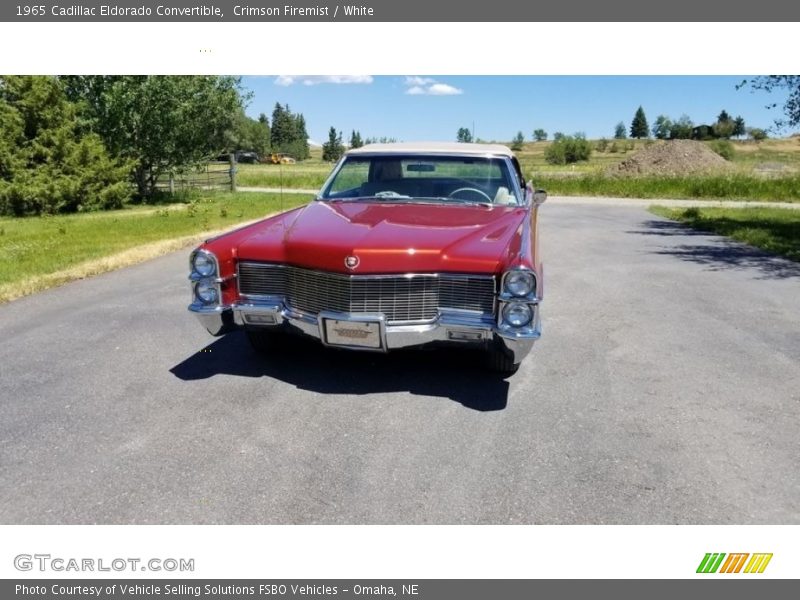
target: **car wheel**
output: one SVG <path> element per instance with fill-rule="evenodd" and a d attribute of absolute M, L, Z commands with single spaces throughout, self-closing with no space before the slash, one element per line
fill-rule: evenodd
<path fill-rule="evenodd" d="M 502 348 L 493 348 L 489 350 L 487 357 L 487 365 L 490 370 L 507 375 L 512 375 L 519 369 L 520 363 L 514 363 L 512 355 L 506 350 Z"/>
<path fill-rule="evenodd" d="M 248 329 L 246 332 L 247 337 L 254 350 L 259 353 L 270 353 L 276 351 L 280 346 L 277 333 L 260 330 L 254 330 Z"/>

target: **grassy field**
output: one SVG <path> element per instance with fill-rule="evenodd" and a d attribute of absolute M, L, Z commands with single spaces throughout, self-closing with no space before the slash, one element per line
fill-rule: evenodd
<path fill-rule="evenodd" d="M 532 180 L 537 187 L 547 190 L 549 194 L 569 196 L 599 196 L 629 198 L 650 198 L 750 200 L 794 202 L 800 201 L 800 174 L 777 177 L 763 177 L 753 174 L 735 172 L 728 175 L 697 175 L 680 177 L 670 176 L 608 177 L 598 173 L 592 173 L 569 177 L 538 174 Z"/>
<path fill-rule="evenodd" d="M 630 156 L 645 145 L 648 141 L 624 140 L 617 142 L 618 152 L 593 152 L 589 161 L 567 166 L 547 164 L 543 154 L 550 142 L 527 143 L 517 154 L 525 176 L 554 195 L 593 195 L 623 197 L 662 198 L 744 199 L 775 201 L 800 201 L 800 138 L 794 138 L 766 140 L 758 144 L 750 141 L 732 141 L 735 151 L 732 161 L 735 168 L 731 175 L 709 175 L 686 177 L 648 177 L 614 178 L 603 175 L 608 168 Z M 311 159 L 292 165 L 239 165 L 237 182 L 240 186 L 306 189 L 319 189 L 330 172 L 332 165 L 322 161 L 316 148 Z"/>
<path fill-rule="evenodd" d="M 800 136 L 783 139 L 768 139 L 761 142 L 730 140 L 735 150 L 731 161 L 740 173 L 764 172 L 800 174 Z M 617 141 L 618 152 L 609 152 L 614 140 L 608 140 L 608 147 L 605 152 L 597 152 L 596 147 L 597 141 L 592 141 L 593 149 L 591 160 L 568 166 L 548 164 L 544 157 L 544 151 L 551 142 L 526 143 L 522 151 L 516 153 L 526 175 L 533 173 L 558 173 L 566 175 L 577 173 L 594 173 L 603 171 L 627 158 L 646 145 L 655 142 L 651 140 L 625 140 Z"/>
<path fill-rule="evenodd" d="M 280 210 L 282 202 L 277 194 L 243 193 L 216 193 L 199 196 L 191 201 L 154 207 L 139 207 L 113 211 L 50 217 L 0 218 L 0 303 L 66 282 L 142 261 L 191 244 L 211 232 L 232 228 L 239 223 L 257 219 Z M 283 200 L 284 209 L 306 202 L 307 197 L 286 195 Z"/>
<path fill-rule="evenodd" d="M 800 211 L 790 209 L 768 208 L 699 208 L 677 209 L 660 206 L 650 207 L 651 212 L 686 224 L 695 229 L 720 234 L 773 253 L 784 256 L 792 260 L 800 262 Z"/>
<path fill-rule="evenodd" d="M 282 187 L 294 189 L 319 189 L 331 171 L 333 165 L 319 160 L 309 160 L 290 165 L 240 164 L 237 168 L 237 185 L 247 187 L 263 187 L 278 188 Z"/>

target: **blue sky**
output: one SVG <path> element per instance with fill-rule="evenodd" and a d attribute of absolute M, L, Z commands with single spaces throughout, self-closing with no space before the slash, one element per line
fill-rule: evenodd
<path fill-rule="evenodd" d="M 712 123 L 723 108 L 734 116 L 743 115 L 748 127 L 768 128 L 781 113 L 778 109 L 769 110 L 764 106 L 776 101 L 782 104 L 784 94 L 757 92 L 735 88 L 746 76 L 409 76 L 264 76 L 243 78 L 243 85 L 254 94 L 246 113 L 254 117 L 263 111 L 270 116 L 275 103 L 288 104 L 292 110 L 304 114 L 311 139 L 323 142 L 331 125 L 343 131 L 346 141 L 354 128 L 365 137 L 393 137 L 399 140 L 454 140 L 459 127 L 475 128 L 475 136 L 486 140 L 509 141 L 520 129 L 529 140 L 533 130 L 540 127 L 551 135 L 556 131 L 567 133 L 584 132 L 589 138 L 612 137 L 615 124 L 621 121 L 629 124 L 638 106 L 642 105 L 651 124 L 660 113 L 676 119 L 685 113 L 696 123 Z"/>

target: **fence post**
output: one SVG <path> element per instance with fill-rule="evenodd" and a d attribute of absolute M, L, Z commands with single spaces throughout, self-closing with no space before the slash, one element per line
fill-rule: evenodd
<path fill-rule="evenodd" d="M 229 171 L 230 175 L 230 192 L 236 192 L 236 167 L 235 154 L 230 152 L 229 157 L 229 161 L 230 167 Z"/>
<path fill-rule="evenodd" d="M 170 171 L 169 178 L 169 192 L 171 196 L 174 196 L 174 174 Z"/>

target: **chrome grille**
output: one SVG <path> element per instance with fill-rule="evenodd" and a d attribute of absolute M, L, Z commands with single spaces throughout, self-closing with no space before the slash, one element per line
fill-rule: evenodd
<path fill-rule="evenodd" d="M 241 295 L 250 297 L 269 296 L 283 296 L 292 308 L 314 314 L 325 310 L 330 311 L 360 313 L 383 313 L 389 322 L 428 321 L 434 319 L 440 309 L 459 309 L 491 314 L 494 308 L 495 280 L 493 276 L 446 274 L 425 274 L 374 276 L 355 275 L 351 276 L 267 263 L 240 262 L 238 282 Z"/>

